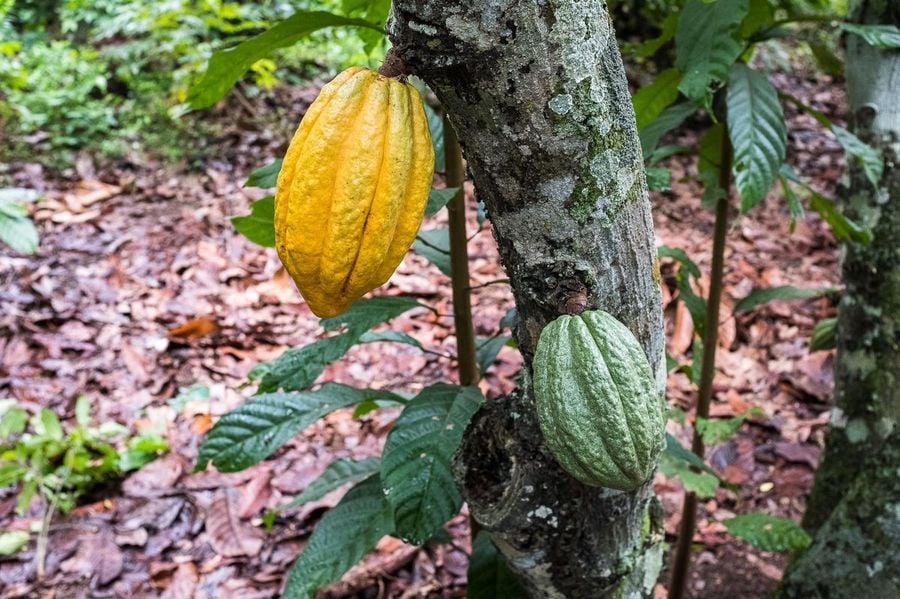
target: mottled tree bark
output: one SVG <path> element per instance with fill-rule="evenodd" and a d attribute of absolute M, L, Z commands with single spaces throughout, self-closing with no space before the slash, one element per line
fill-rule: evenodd
<path fill-rule="evenodd" d="M 826 439 L 825 451 L 803 523 L 815 536 L 812 546 L 791 565 L 781 587 L 782 597 L 851 597 L 863 592 L 869 597 L 893 597 L 900 596 L 900 421 L 900 172 L 895 168 L 900 154 L 900 52 L 875 49 L 851 34 L 847 40 L 847 83 L 853 131 L 883 154 L 886 167 L 878 185 L 871 184 L 859 164 L 851 164 L 844 211 L 849 217 L 868 226 L 874 235 L 870 244 L 845 243 L 842 273 L 845 288 L 839 309 L 835 385 L 835 405 Z M 860 0 L 854 3 L 853 19 L 861 23 L 900 24 L 900 5 L 886 0 Z"/>
<path fill-rule="evenodd" d="M 662 320 L 655 246 L 639 143 L 622 63 L 605 4 L 599 0 L 473 0 L 465 3 L 442 0 L 394 0 L 389 33 L 410 71 L 426 80 L 444 105 L 462 143 L 479 198 L 485 202 L 520 315 L 515 334 L 525 361 L 525 387 L 513 395 L 488 403 L 473 420 L 456 461 L 457 475 L 471 512 L 526 581 L 533 596 L 579 598 L 648 596 L 662 564 L 661 516 L 648 485 L 632 493 L 583 486 L 563 472 L 543 446 L 527 382 L 537 338 L 545 324 L 560 314 L 590 308 L 606 309 L 627 325 L 642 343 L 662 389 L 665 375 Z"/>

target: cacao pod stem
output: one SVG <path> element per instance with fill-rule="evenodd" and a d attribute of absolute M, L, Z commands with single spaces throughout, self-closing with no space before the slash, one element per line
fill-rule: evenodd
<path fill-rule="evenodd" d="M 407 75 L 406 65 L 395 47 L 391 47 L 386 53 L 384 60 L 381 66 L 378 70 L 379 74 L 388 77 L 395 78 L 399 78 Z"/>

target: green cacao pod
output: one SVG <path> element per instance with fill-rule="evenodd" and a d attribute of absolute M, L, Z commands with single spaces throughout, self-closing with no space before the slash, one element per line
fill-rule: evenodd
<path fill-rule="evenodd" d="M 573 316 L 564 315 L 549 323 L 541 333 L 534 358 L 533 388 L 539 422 L 547 447 L 565 470 L 584 484 L 628 491 L 640 487 L 651 475 L 664 444 L 665 422 L 663 400 L 643 349 L 629 329 L 607 312 L 596 310 Z"/>

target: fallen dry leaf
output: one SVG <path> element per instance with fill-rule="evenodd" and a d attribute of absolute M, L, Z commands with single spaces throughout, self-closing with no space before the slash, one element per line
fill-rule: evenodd
<path fill-rule="evenodd" d="M 670 353 L 676 356 L 684 356 L 691 347 L 693 342 L 694 330 L 693 321 L 690 314 L 684 302 L 677 302 L 675 305 L 675 312 L 673 320 L 673 330 L 669 342 Z"/>
<path fill-rule="evenodd" d="M 206 316 L 201 316 L 190 320 L 180 325 L 170 328 L 167 333 L 170 338 L 192 341 L 214 334 L 220 330 L 218 323 L 214 318 Z"/>
<path fill-rule="evenodd" d="M 180 564 L 172 576 L 169 584 L 161 595 L 161 599 L 194 599 L 198 580 L 197 568 L 195 564 L 190 562 Z"/>
<path fill-rule="evenodd" d="M 173 453 L 169 453 L 145 466 L 128 477 L 123 484 L 123 489 L 127 495 L 135 497 L 154 497 L 170 491 L 184 471 L 185 463 L 182 457 Z"/>
<path fill-rule="evenodd" d="M 229 487 L 218 491 L 214 500 L 206 514 L 206 524 L 207 538 L 215 551 L 220 555 L 226 557 L 252 556 L 258 553 L 262 546 L 263 533 L 242 520 L 239 515 L 239 497 L 236 491 Z"/>

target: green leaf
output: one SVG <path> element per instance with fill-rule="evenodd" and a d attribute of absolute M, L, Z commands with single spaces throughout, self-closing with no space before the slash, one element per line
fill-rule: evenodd
<path fill-rule="evenodd" d="M 5 203 L 0 211 L 0 240 L 10 247 L 13 251 L 30 255 L 37 251 L 39 239 L 38 231 L 33 222 L 26 216 L 18 216 L 9 214 L 16 210 L 17 204 Z M 25 210 L 23 205 L 20 210 Z"/>
<path fill-rule="evenodd" d="M 695 149 L 676 144 L 670 144 L 668 145 L 655 148 L 646 159 L 649 164 L 653 164 L 671 156 L 679 154 L 690 154 L 694 152 Z"/>
<path fill-rule="evenodd" d="M 722 521 L 731 534 L 748 542 L 757 548 L 768 551 L 797 551 L 805 549 L 811 542 L 810 536 L 797 524 L 791 520 L 762 513 L 753 513 L 738 516 Z"/>
<path fill-rule="evenodd" d="M 679 262 L 686 269 L 687 273 L 697 278 L 701 278 L 701 272 L 698 266 L 688 255 L 684 249 L 667 246 L 661 246 L 657 249 L 659 258 L 670 258 Z"/>
<path fill-rule="evenodd" d="M 28 214 L 28 207 L 23 203 L 15 201 L 4 201 L 0 201 L 0 215 L 4 215 L 13 218 L 26 217 Z"/>
<path fill-rule="evenodd" d="M 645 41 L 638 45 L 635 49 L 635 54 L 642 58 L 649 58 L 656 54 L 662 46 L 669 42 L 674 37 L 678 21 L 678 12 L 673 11 L 669 12 L 661 24 L 661 32 L 658 37 Z"/>
<path fill-rule="evenodd" d="M 676 100 L 679 94 L 678 87 L 682 77 L 677 68 L 670 68 L 659 73 L 653 82 L 639 89 L 632 98 L 638 129 L 642 128 L 658 117 L 662 111 Z"/>
<path fill-rule="evenodd" d="M 349 349 L 359 341 L 359 334 L 346 333 L 325 338 L 305 346 L 287 350 L 275 360 L 257 365 L 251 372 L 251 378 L 261 378 L 258 389 L 258 393 L 274 392 L 280 390 L 291 391 L 304 389 L 310 386 L 322 372 L 327 365 L 343 356 Z"/>
<path fill-rule="evenodd" d="M 746 419 L 751 416 L 763 415 L 761 408 L 754 407 L 741 414 L 730 418 L 710 419 L 697 416 L 696 425 L 697 429 L 706 445 L 713 445 L 721 443 L 731 439 Z"/>
<path fill-rule="evenodd" d="M 679 293 L 679 298 L 687 307 L 692 319 L 695 328 L 698 334 L 702 335 L 705 329 L 707 304 L 706 299 L 695 293 L 688 277 L 680 276 L 680 272 L 677 280 Z M 698 381 L 694 380 L 695 384 Z"/>
<path fill-rule="evenodd" d="M 771 186 L 784 160 L 786 149 L 786 132 L 783 112 L 777 92 L 766 76 L 739 62 L 732 69 L 728 84 L 727 102 L 729 135 L 734 149 L 734 173 L 736 186 L 741 197 L 741 210 L 746 213 L 763 199 Z"/>
<path fill-rule="evenodd" d="M 518 319 L 518 314 L 516 308 L 510 308 L 504 315 L 500 320 L 499 325 L 500 329 L 512 329 L 516 326 Z"/>
<path fill-rule="evenodd" d="M 244 187 L 251 187 L 267 189 L 276 187 L 277 179 L 283 162 L 282 158 L 257 169 L 252 172 L 247 180 L 244 184 Z"/>
<path fill-rule="evenodd" d="M 40 195 L 37 191 L 26 188 L 0 188 L 0 211 L 5 210 L 9 205 L 22 207 L 26 203 L 34 202 Z M 23 215 L 26 213 L 20 211 L 15 215 Z"/>
<path fill-rule="evenodd" d="M 680 479 L 686 491 L 695 493 L 698 497 L 705 498 L 715 496 L 715 491 L 719 485 L 719 479 L 714 475 L 707 472 L 697 472 L 691 469 L 690 465 L 686 462 L 670 455 L 667 450 L 663 454 L 661 459 L 659 468 L 662 473 L 669 477 L 676 477 Z"/>
<path fill-rule="evenodd" d="M 448 188 L 432 188 L 429 194 L 425 210 L 425 215 L 430 217 L 435 215 L 442 208 L 455 196 L 459 188 L 455 187 L 450 187 Z"/>
<path fill-rule="evenodd" d="M 450 278 L 452 275 L 449 242 L 449 229 L 442 227 L 419 232 L 413 245 L 413 249 L 419 254 L 427 259 L 431 262 L 444 274 Z"/>
<path fill-rule="evenodd" d="M 34 415 L 31 424 L 37 436 L 50 440 L 62 441 L 65 435 L 63 429 L 57 416 L 54 412 L 46 408 L 42 408 L 39 413 Z"/>
<path fill-rule="evenodd" d="M 388 391 L 368 389 L 359 389 L 335 383 L 327 383 L 316 391 L 287 393 L 268 393 L 251 397 L 245 403 L 222 417 L 207 434 L 200 447 L 196 469 L 201 470 L 211 461 L 221 472 L 232 472 L 242 470 L 266 458 L 291 438 L 320 418 L 338 409 L 370 399 L 394 399 L 396 395 Z"/>
<path fill-rule="evenodd" d="M 660 471 L 670 477 L 678 477 L 682 482 L 686 490 L 695 493 L 701 497 L 709 497 L 714 496 L 716 488 L 721 485 L 733 489 L 735 486 L 723 481 L 714 470 L 707 465 L 701 458 L 686 448 L 671 434 L 666 433 L 666 445 L 660 464 Z M 683 412 L 673 410 L 676 415 L 674 419 L 683 422 L 684 418 Z"/>
<path fill-rule="evenodd" d="M 751 310 L 757 306 L 775 300 L 790 300 L 807 299 L 821 296 L 834 291 L 834 289 L 826 287 L 812 288 L 800 288 L 788 285 L 768 288 L 755 289 L 736 304 L 734 310 L 735 313 Z"/>
<path fill-rule="evenodd" d="M 424 351 L 424 346 L 418 340 L 407 334 L 399 331 L 387 330 L 389 331 L 368 332 L 364 333 L 359 339 L 359 343 L 393 342 L 410 345 Z"/>
<path fill-rule="evenodd" d="M 883 49 L 900 48 L 900 29 L 894 25 L 880 24 L 865 24 L 842 23 L 839 25 L 843 30 L 861 37 L 865 42 L 874 47 Z"/>
<path fill-rule="evenodd" d="M 720 187 L 720 179 L 722 144 L 725 128 L 722 123 L 717 123 L 706 130 L 700 141 L 698 151 L 698 171 L 704 190 L 701 200 L 701 206 L 712 210 L 718 200 L 726 197 L 725 191 Z"/>
<path fill-rule="evenodd" d="M 30 532 L 19 530 L 13 530 L 0 533 L 0 555 L 5 556 L 15 554 L 27 544 L 30 539 Z"/>
<path fill-rule="evenodd" d="M 444 141 L 443 120 L 441 114 L 430 106 L 426 101 L 424 104 L 425 110 L 435 154 L 435 161 L 434 168 L 435 172 L 443 172 L 445 169 L 445 154 Z"/>
<path fill-rule="evenodd" d="M 476 222 L 478 226 L 478 231 L 480 231 L 484 223 L 488 218 L 486 205 L 483 200 L 477 200 L 476 205 Z"/>
<path fill-rule="evenodd" d="M 835 135 L 837 139 L 847 153 L 860 161 L 867 178 L 871 182 L 873 186 L 878 186 L 882 176 L 884 167 L 884 163 L 881 156 L 877 150 L 864 142 L 851 132 L 837 125 L 831 125 L 830 129 Z"/>
<path fill-rule="evenodd" d="M 492 337 L 476 339 L 476 360 L 479 366 L 479 370 L 482 377 L 490 367 L 495 362 L 500 351 L 510 341 L 511 337 L 507 335 L 497 335 Z"/>
<path fill-rule="evenodd" d="M 90 400 L 87 396 L 81 395 L 76 400 L 75 408 L 74 410 L 76 423 L 81 427 L 86 428 L 90 426 L 91 420 L 90 416 L 91 406 Z"/>
<path fill-rule="evenodd" d="M 340 26 L 361 27 L 381 31 L 381 27 L 362 19 L 344 17 L 323 11 L 297 11 L 290 17 L 280 22 L 268 30 L 232 48 L 215 52 L 210 59 L 202 80 L 190 89 L 187 100 L 193 109 L 209 107 L 225 96 L 231 88 L 256 61 L 266 57 L 274 50 L 292 45 L 313 32 L 327 27 Z"/>
<path fill-rule="evenodd" d="M 168 441 L 162 436 L 150 434 L 142 434 L 141 436 L 133 438 L 128 441 L 127 448 L 124 452 L 119 455 L 118 465 L 119 471 L 126 472 L 138 469 L 154 460 L 160 455 L 169 449 Z"/>
<path fill-rule="evenodd" d="M 406 541 L 416 544 L 424 543 L 450 518 L 458 511 L 462 503 L 451 469 L 451 459 L 461 440 L 467 424 L 482 403 L 482 395 L 477 387 L 462 387 L 445 384 L 436 384 L 426 388 L 408 403 L 387 438 L 383 452 L 381 473 L 385 495 L 393 508 L 397 534 Z"/>
<path fill-rule="evenodd" d="M 666 432 L 666 446 L 664 453 L 674 459 L 685 463 L 709 474 L 717 478 L 718 476 L 715 471 L 709 466 L 698 456 L 688 449 L 683 446 L 672 434 Z"/>
<path fill-rule="evenodd" d="M 319 499 L 328 493 L 348 483 L 361 481 L 380 471 L 380 458 L 368 458 L 360 460 L 341 458 L 330 463 L 318 478 L 309 485 L 304 491 L 289 502 L 274 508 L 277 513 Z"/>
<path fill-rule="evenodd" d="M 338 316 L 321 320 L 320 323 L 325 330 L 331 331 L 343 327 L 349 332 L 356 332 L 358 337 L 363 332 L 377 325 L 388 321 L 412 309 L 427 307 L 411 298 L 394 296 L 377 296 L 354 302 L 350 308 Z"/>
<path fill-rule="evenodd" d="M 668 191 L 670 188 L 671 173 L 668 168 L 660 167 L 647 167 L 645 170 L 645 175 L 649 189 L 655 191 Z"/>
<path fill-rule="evenodd" d="M 822 126 L 830 129 L 832 126 L 832 121 L 822 112 L 808 105 L 795 96 L 785 93 L 780 93 L 781 98 L 785 99 L 795 105 L 800 111 L 807 113 L 815 119 Z M 783 165 L 785 168 L 790 169 L 789 165 Z"/>
<path fill-rule="evenodd" d="M 796 223 L 804 214 L 803 206 L 799 198 L 791 186 L 788 180 L 784 175 L 780 174 L 779 178 L 788 207 L 790 221 L 789 228 L 792 233 L 795 229 Z"/>
<path fill-rule="evenodd" d="M 848 242 L 866 244 L 871 241 L 872 235 L 868 229 L 857 224 L 843 215 L 837 208 L 834 202 L 820 194 L 800 179 L 789 165 L 783 164 L 780 172 L 781 176 L 806 190 L 810 195 L 810 207 L 815 211 L 828 223 L 838 240 Z"/>
<path fill-rule="evenodd" d="M 749 39 L 753 33 L 771 23 L 773 19 L 773 10 L 769 0 L 750 0 L 748 12 L 741 25 L 741 39 Z"/>
<path fill-rule="evenodd" d="M 697 152 L 697 171 L 700 176 L 700 182 L 703 186 L 703 194 L 700 198 L 700 205 L 708 209 L 713 209 L 718 201 L 727 197 L 725 191 L 721 186 L 722 156 L 722 140 L 725 134 L 725 126 L 720 122 L 707 129 L 700 141 Z"/>
<path fill-rule="evenodd" d="M 829 224 L 837 239 L 842 241 L 863 244 L 867 244 L 873 239 L 870 231 L 847 218 L 840 212 L 832 201 L 813 191 L 810 199 L 810 207 L 815 211 Z"/>
<path fill-rule="evenodd" d="M 383 407 L 389 407 L 403 404 L 399 400 L 400 396 L 396 396 L 398 398 L 389 400 L 381 399 L 369 399 L 359 403 L 354 410 L 352 416 L 353 419 L 359 419 L 372 412 Z"/>
<path fill-rule="evenodd" d="M 39 480 L 36 478 L 29 478 L 21 485 L 16 501 L 16 510 L 20 515 L 25 513 L 38 490 Z"/>
<path fill-rule="evenodd" d="M 687 416 L 684 410 L 676 406 L 672 407 L 669 407 L 667 411 L 666 418 L 683 426 L 685 425 Z M 688 453 L 692 453 L 684 448 L 674 437 L 667 433 L 667 447 L 670 442 L 673 442 L 678 445 L 680 450 Z M 702 460 L 697 459 L 703 464 Z"/>
<path fill-rule="evenodd" d="M 355 16 L 362 15 L 367 20 L 382 26 L 384 25 L 390 9 L 390 0 L 345 0 L 343 3 L 343 13 L 349 16 Z M 374 48 L 385 41 L 384 35 L 380 32 L 368 30 L 359 31 L 359 37 L 363 40 L 365 52 L 370 55 L 373 52 Z"/>
<path fill-rule="evenodd" d="M 681 365 L 677 359 L 670 354 L 671 353 L 665 352 L 666 368 L 666 372 L 671 373 L 677 370 L 679 370 Z"/>
<path fill-rule="evenodd" d="M 3 487 L 17 483 L 28 473 L 28 468 L 17 463 L 13 462 L 0 462 L 0 487 Z"/>
<path fill-rule="evenodd" d="M 480 531 L 472 545 L 472 553 L 469 561 L 467 593 L 467 599 L 519 599 L 528 595 L 522 583 L 508 565 L 504 556 L 497 550 L 486 531 Z"/>
<path fill-rule="evenodd" d="M 675 65 L 684 75 L 679 88 L 688 98 L 699 102 L 706 98 L 711 83 L 715 81 L 726 81 L 731 67 L 743 49 L 740 39 L 740 25 L 749 10 L 749 0 L 719 0 L 713 3 L 708 3 L 701 0 L 688 0 L 680 15 L 675 37 L 676 51 Z"/>
<path fill-rule="evenodd" d="M 826 44 L 816 41 L 806 41 L 820 69 L 828 75 L 839 76 L 843 74 L 844 66 L 843 62 Z"/>
<path fill-rule="evenodd" d="M 720 122 L 706 129 L 701 139 L 698 148 L 698 171 L 701 175 L 701 179 L 705 182 L 708 180 L 713 184 L 718 185 L 719 174 L 721 169 L 722 147 L 722 138 L 724 134 L 724 127 Z"/>
<path fill-rule="evenodd" d="M 683 102 L 667 108 L 654 120 L 639 130 L 639 134 L 643 156 L 650 156 L 661 138 L 670 131 L 678 127 L 692 114 L 696 111 L 696 105 L 691 102 Z"/>
<path fill-rule="evenodd" d="M 382 537 L 392 533 L 394 528 L 390 506 L 383 495 L 381 481 L 376 473 L 350 490 L 335 507 L 326 513 L 319 522 L 300 556 L 293 566 L 288 576 L 282 599 L 313 599 L 316 589 L 337 580 L 377 544 Z"/>
<path fill-rule="evenodd" d="M 748 49 L 741 55 L 747 60 L 752 54 L 754 49 L 753 46 L 762 42 L 773 40 L 778 40 L 790 37 L 795 37 L 795 30 L 787 27 L 774 26 L 764 27 L 758 30 L 748 39 L 744 40 L 748 45 Z"/>
<path fill-rule="evenodd" d="M 0 417 L 0 440 L 8 440 L 14 435 L 18 435 L 25 431 L 28 419 L 28 414 L 26 410 L 17 406 L 12 406 L 5 410 Z"/>
<path fill-rule="evenodd" d="M 251 204 L 251 214 L 244 216 L 235 216 L 230 219 L 235 229 L 250 241 L 264 247 L 275 247 L 274 212 L 274 196 L 269 196 L 256 201 Z"/>
<path fill-rule="evenodd" d="M 836 348 L 836 338 L 837 318 L 827 318 L 818 322 L 815 326 L 810 341 L 810 351 L 818 351 L 832 349 Z"/>
<path fill-rule="evenodd" d="M 706 314 L 706 300 L 695 293 L 691 285 L 690 277 L 700 278 L 701 274 L 698 266 L 692 261 L 684 250 L 661 245 L 657 252 L 660 258 L 666 257 L 674 259 L 683 265 L 677 275 L 677 281 L 679 292 L 679 299 L 684 303 L 691 315 L 696 330 L 701 336 L 704 329 Z"/>
<path fill-rule="evenodd" d="M 95 429 L 99 435 L 108 438 L 127 435 L 129 431 L 128 428 L 114 421 L 104 421 Z"/>
<path fill-rule="evenodd" d="M 311 385 L 328 364 L 340 358 L 354 345 L 360 342 L 360 337 L 369 329 L 413 308 L 425 306 L 410 298 L 387 296 L 379 296 L 356 301 L 347 311 L 336 317 L 321 320 L 320 323 L 327 331 L 345 327 L 345 333 L 325 338 L 303 347 L 289 349 L 273 361 L 257 365 L 251 372 L 251 378 L 260 378 L 259 393 L 281 390 L 302 390 Z"/>
<path fill-rule="evenodd" d="M 878 151 L 858 138 L 855 134 L 835 124 L 823 113 L 806 104 L 791 94 L 781 94 L 783 98 L 794 104 L 797 108 L 813 117 L 824 127 L 828 128 L 832 132 L 847 154 L 859 160 L 868 179 L 873 185 L 878 186 L 884 169 L 884 162 Z M 782 165 L 782 174 L 798 184 L 802 184 L 788 165 Z"/>

